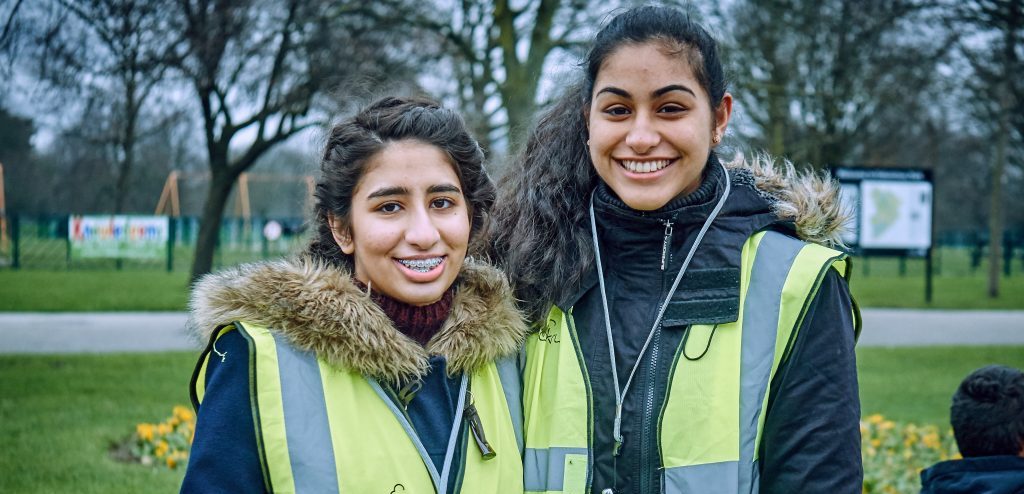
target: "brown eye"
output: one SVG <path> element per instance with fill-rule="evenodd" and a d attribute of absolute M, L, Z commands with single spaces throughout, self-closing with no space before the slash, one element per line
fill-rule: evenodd
<path fill-rule="evenodd" d="M 377 211 L 387 214 L 391 214 L 399 212 L 401 210 L 401 206 L 398 203 L 390 202 L 389 203 L 385 203 L 381 205 L 377 208 Z"/>
<path fill-rule="evenodd" d="M 673 105 L 666 105 L 658 109 L 658 113 L 668 113 L 670 114 L 675 113 L 679 113 L 687 111 L 687 108 L 679 105 L 671 104 Z"/>
<path fill-rule="evenodd" d="M 630 112 L 628 108 L 621 106 L 614 106 L 604 110 L 604 114 L 605 113 L 611 116 L 627 116 Z"/>
<path fill-rule="evenodd" d="M 431 201 L 431 207 L 437 209 L 446 209 L 454 206 L 454 202 L 450 199 L 446 198 L 439 198 Z"/>

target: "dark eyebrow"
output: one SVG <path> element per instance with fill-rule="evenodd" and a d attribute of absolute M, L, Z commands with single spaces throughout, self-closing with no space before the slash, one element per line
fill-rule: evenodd
<path fill-rule="evenodd" d="M 409 195 L 409 190 L 404 187 L 396 186 L 394 187 L 384 187 L 376 190 L 368 194 L 367 199 L 372 199 L 382 197 L 402 195 Z"/>
<path fill-rule="evenodd" d="M 679 91 L 686 92 L 696 97 L 695 92 L 686 86 L 673 84 L 668 86 L 663 87 L 652 92 L 652 96 L 656 98 L 672 91 Z M 600 89 L 595 96 L 605 92 L 617 95 L 626 98 L 630 98 L 632 97 L 630 93 L 622 89 L 613 86 L 610 86 Z"/>
<path fill-rule="evenodd" d="M 445 193 L 457 193 L 461 194 L 461 190 L 456 186 L 452 184 L 439 184 L 431 186 L 427 189 L 428 194 Z"/>
<path fill-rule="evenodd" d="M 695 97 L 697 97 L 693 90 L 685 86 L 679 85 L 669 85 L 656 90 L 651 94 L 655 97 L 659 97 L 669 92 L 674 91 L 681 91 L 689 93 Z"/>
<path fill-rule="evenodd" d="M 595 95 L 595 97 L 605 92 L 620 96 L 626 98 L 631 98 L 631 94 L 625 90 L 612 86 L 607 86 L 598 91 Z"/>

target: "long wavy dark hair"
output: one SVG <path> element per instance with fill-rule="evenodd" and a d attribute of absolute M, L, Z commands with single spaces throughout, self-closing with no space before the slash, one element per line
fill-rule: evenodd
<path fill-rule="evenodd" d="M 353 193 L 370 159 L 395 141 L 410 139 L 433 145 L 445 152 L 453 165 L 471 216 L 471 224 L 469 253 L 479 252 L 484 244 L 489 222 L 489 214 L 495 200 L 495 187 L 484 169 L 484 153 L 458 113 L 442 107 L 435 101 L 420 97 L 385 97 L 371 104 L 353 117 L 337 124 L 331 129 L 321 162 L 321 173 L 315 187 L 315 213 L 316 235 L 306 251 L 312 258 L 353 270 L 353 257 L 341 251 L 334 239 L 328 218 L 331 214 L 345 229 L 349 225 Z"/>
<path fill-rule="evenodd" d="M 542 114 L 499 185 L 499 194 L 494 215 L 496 225 L 491 254 L 508 275 L 524 310 L 532 321 L 543 321 L 552 304 L 569 296 L 578 286 L 594 259 L 588 224 L 588 197 L 599 180 L 589 156 L 586 110 L 590 105 L 594 82 L 604 62 L 620 47 L 655 42 L 668 53 L 675 54 L 691 68 L 698 82 L 708 95 L 712 111 L 720 105 L 726 90 L 725 76 L 714 39 L 686 14 L 673 8 L 648 6 L 629 10 L 615 17 L 598 33 L 583 65 L 585 69 L 576 82 L 565 88 L 560 98 Z"/>

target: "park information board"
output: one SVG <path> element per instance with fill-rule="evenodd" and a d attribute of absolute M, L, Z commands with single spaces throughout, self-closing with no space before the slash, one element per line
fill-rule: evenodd
<path fill-rule="evenodd" d="M 932 243 L 933 187 L 929 170 L 864 168 L 836 168 L 834 173 L 841 186 L 842 202 L 856 214 L 853 229 L 843 238 L 847 245 L 859 251 L 902 251 L 903 255 L 925 256 Z"/>
<path fill-rule="evenodd" d="M 169 216 L 119 215 L 89 215 L 69 216 L 69 245 L 72 258 L 162 259 L 166 254 L 170 225 Z"/>

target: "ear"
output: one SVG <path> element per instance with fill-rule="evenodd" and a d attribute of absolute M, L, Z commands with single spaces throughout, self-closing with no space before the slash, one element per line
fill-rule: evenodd
<path fill-rule="evenodd" d="M 354 243 L 352 239 L 351 229 L 345 225 L 332 214 L 328 213 L 327 217 L 332 234 L 332 235 L 336 243 L 346 255 L 352 255 L 354 252 Z"/>
<path fill-rule="evenodd" d="M 733 99 L 730 93 L 726 92 L 723 96 L 722 100 L 714 112 L 715 116 L 715 127 L 713 130 L 714 135 L 724 137 L 732 111 Z"/>

